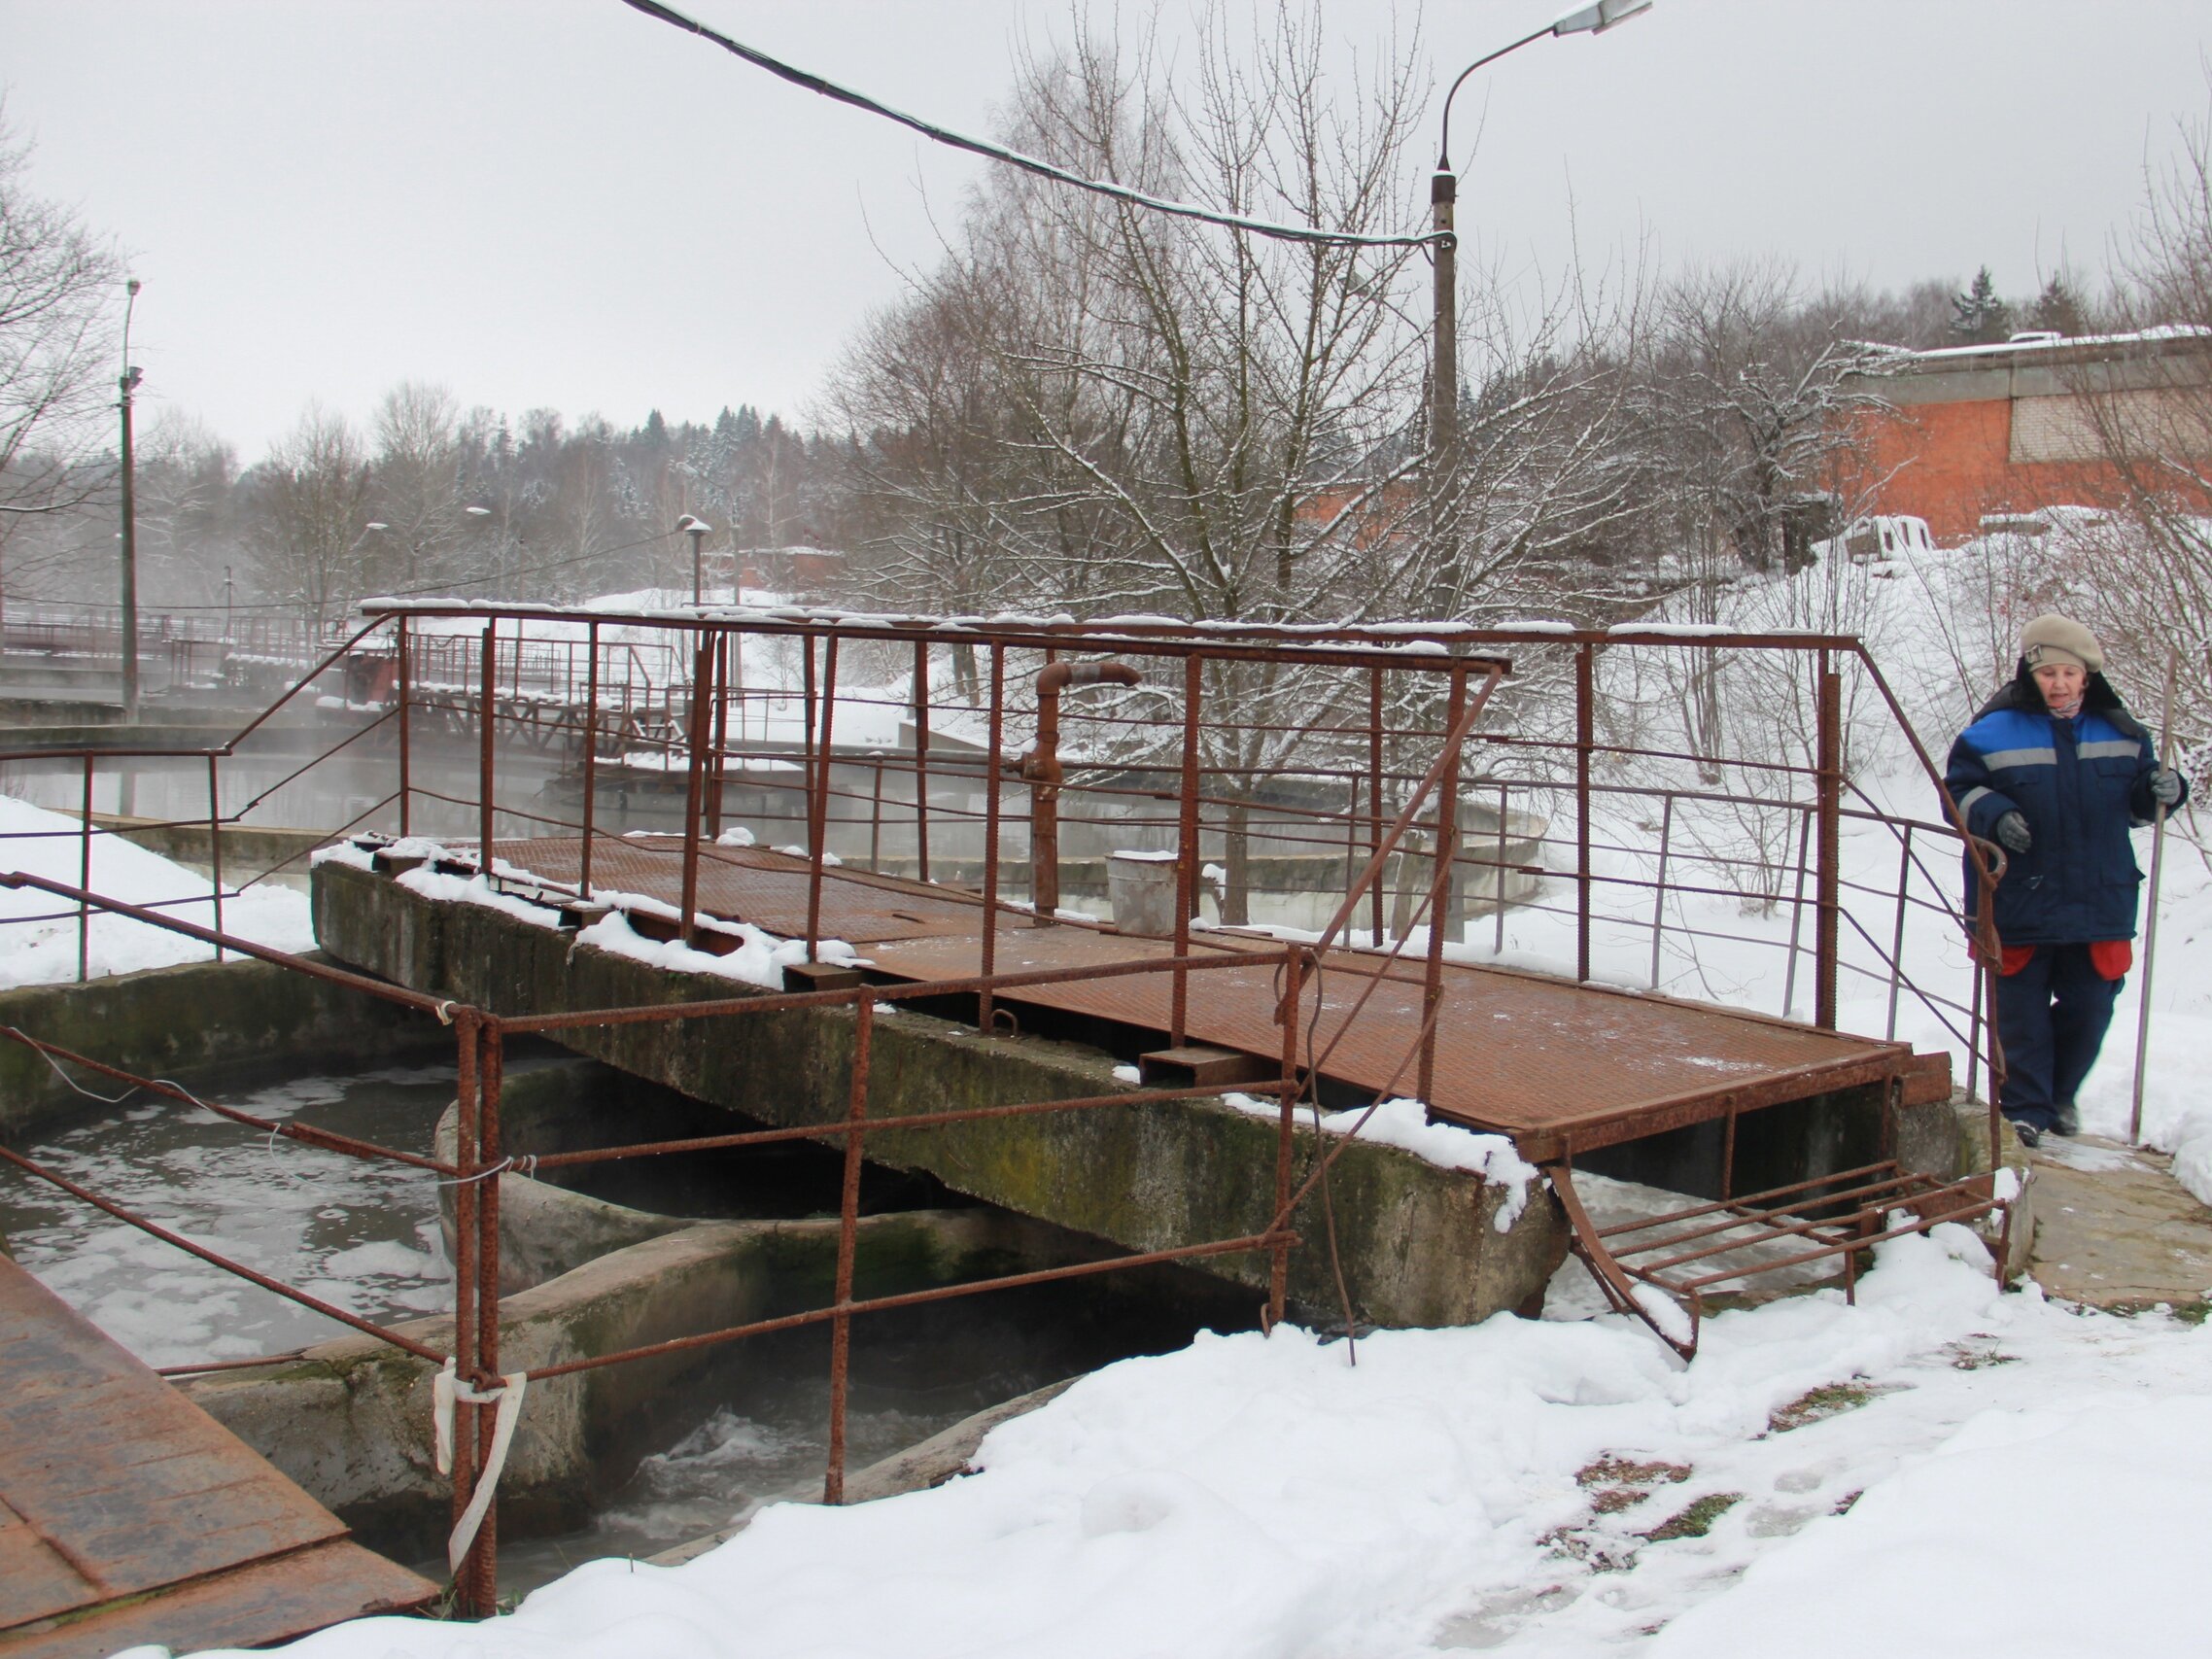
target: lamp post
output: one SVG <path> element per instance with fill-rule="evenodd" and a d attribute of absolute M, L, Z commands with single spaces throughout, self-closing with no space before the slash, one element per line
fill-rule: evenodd
<path fill-rule="evenodd" d="M 122 342 L 122 371 L 119 379 L 121 421 L 121 694 L 124 721 L 136 723 L 140 710 L 135 548 L 133 425 L 134 391 L 143 379 L 141 371 L 129 363 L 129 330 L 136 298 L 143 284 L 134 277 L 126 281 L 126 305 Z"/>
<path fill-rule="evenodd" d="M 1434 360 L 1432 373 L 1430 526 L 1437 556 L 1430 610 L 1441 620 L 1452 606 L 1457 555 L 1451 543 L 1458 449 L 1458 378 L 1456 324 L 1456 180 L 1449 158 L 1449 123 L 1452 99 L 1473 72 L 1539 39 L 1584 32 L 1600 34 L 1650 9 L 1655 0 L 1598 0 L 1476 59 L 1455 78 L 1443 103 L 1438 164 L 1432 182 L 1432 228 L 1438 236 L 1434 245 Z"/>
<path fill-rule="evenodd" d="M 692 603 L 695 607 L 703 605 L 703 538 L 710 528 L 706 522 L 688 513 L 677 525 L 677 531 L 690 536 L 692 546 Z"/>

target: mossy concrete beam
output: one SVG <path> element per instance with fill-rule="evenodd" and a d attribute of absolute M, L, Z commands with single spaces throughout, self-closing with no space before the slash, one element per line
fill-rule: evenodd
<path fill-rule="evenodd" d="M 1137 1252 L 1257 1234 L 1273 1208 L 1275 1123 L 1214 1101 L 1157 1100 L 1124 1108 L 1013 1116 L 868 1137 L 872 1160 L 929 1173 L 957 1192 Z M 1510 1225 L 1513 1191 L 1390 1147 L 1355 1142 L 1334 1164 L 1330 1187 L 1337 1253 L 1357 1318 L 1393 1327 L 1466 1324 L 1526 1304 L 1566 1254 L 1566 1226 L 1550 1193 L 1538 1190 Z M 432 902 L 381 876 L 328 863 L 315 872 L 317 937 L 335 957 L 417 989 L 512 1015 L 729 998 L 744 990 L 730 981 L 657 969 L 480 906 Z M 855 1022 L 850 1009 L 832 1008 L 579 1028 L 558 1034 L 568 1047 L 697 1098 L 776 1125 L 835 1123 L 845 1115 Z M 873 1119 L 1122 1091 L 1106 1054 L 1035 1037 L 985 1037 L 969 1026 L 906 1011 L 883 1014 L 875 1030 L 868 1108 Z M 1291 1257 L 1291 1297 L 1310 1316 L 1330 1317 L 1340 1306 L 1319 1192 L 1292 1218 L 1301 1241 Z M 1267 1280 L 1263 1256 L 1207 1258 L 1206 1270 L 1257 1288 Z M 1316 1155 L 1316 1134 L 1300 1128 L 1295 1153 L 1301 1175 Z"/>

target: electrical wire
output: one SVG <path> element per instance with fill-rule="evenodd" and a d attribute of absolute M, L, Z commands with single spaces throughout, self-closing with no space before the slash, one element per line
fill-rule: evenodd
<path fill-rule="evenodd" d="M 1224 213 L 1195 204 L 1156 196 L 1122 185 L 1088 177 L 1025 154 L 936 125 L 738 42 L 655 0 L 622 0 L 632 9 L 710 42 L 745 61 L 801 87 L 900 124 L 939 144 L 1018 168 L 1046 179 L 1161 213 L 1246 231 L 1278 240 L 1320 245 L 1385 248 L 1421 248 L 1453 240 L 1452 232 L 1440 231 L 1405 236 L 1382 236 L 1326 230 Z"/>

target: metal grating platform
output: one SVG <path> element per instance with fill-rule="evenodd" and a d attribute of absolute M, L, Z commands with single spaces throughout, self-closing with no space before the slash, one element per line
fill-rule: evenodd
<path fill-rule="evenodd" d="M 1514 969 L 1446 964 L 1432 1111 L 1439 1118 L 1509 1136 L 1535 1160 L 1566 1157 L 1699 1122 L 1903 1076 L 1914 1068 L 1910 1048 L 1723 1008 L 1594 986 Z M 966 893 L 838 868 L 822 875 L 821 933 L 859 947 L 879 975 L 918 984 L 980 974 L 982 901 Z M 1413 1089 L 1409 1054 L 1422 1021 L 1420 967 L 1357 950 L 1331 950 L 1305 1005 L 1318 1055 L 1336 1040 L 1323 1075 L 1356 1089 Z M 805 934 L 810 878 L 805 860 L 764 848 L 701 848 L 700 909 L 787 937 Z M 1190 975 L 1189 1040 L 1272 1058 L 1281 1049 L 1271 967 Z M 996 972 L 1064 968 L 1169 954 L 1169 944 L 1068 924 L 1039 928 L 1020 912 L 1002 912 L 993 953 Z M 1165 973 L 1028 988 L 999 998 L 1016 1009 L 1039 1006 L 1165 1033 L 1170 981 Z M 674 837 L 594 847 L 594 885 L 675 901 L 680 893 L 680 842 Z M 578 846 L 574 840 L 500 841 L 497 856 L 548 881 L 574 882 Z M 1214 932 L 1194 937 L 1192 948 L 1238 953 L 1269 943 Z M 1385 975 L 1348 1032 L 1344 1027 L 1353 1005 L 1378 972 Z"/>
<path fill-rule="evenodd" d="M 15 1262 L 0 1257 L 0 1659 L 92 1659 L 149 1642 L 181 1651 L 259 1645 L 296 1637 L 347 1618 L 419 1607 L 436 1596 L 436 1586 L 351 1541 L 346 1527 L 208 1415 L 87 1323 Z"/>

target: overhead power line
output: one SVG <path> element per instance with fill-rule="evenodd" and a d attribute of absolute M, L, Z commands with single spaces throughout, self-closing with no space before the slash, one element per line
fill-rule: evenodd
<path fill-rule="evenodd" d="M 1027 171 L 1037 176 L 1157 212 L 1243 230 L 1280 240 L 1310 244 L 1387 248 L 1421 248 L 1450 235 L 1447 231 L 1402 236 L 1382 236 L 1333 231 L 1224 213 L 1199 205 L 1157 196 L 1112 182 L 1089 178 L 1030 156 L 936 125 L 738 42 L 657 0 L 622 0 L 632 9 L 717 45 L 743 60 L 804 88 L 901 124 L 939 144 Z"/>

